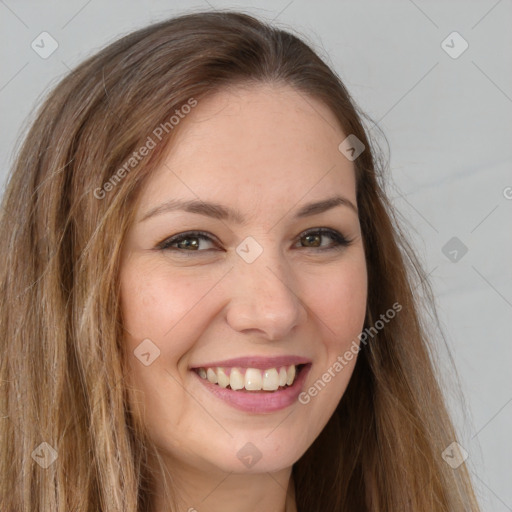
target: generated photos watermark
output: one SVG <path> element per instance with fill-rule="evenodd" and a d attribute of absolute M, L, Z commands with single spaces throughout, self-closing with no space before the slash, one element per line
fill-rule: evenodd
<path fill-rule="evenodd" d="M 100 187 L 96 188 L 93 193 L 96 198 L 101 200 L 105 198 L 108 192 L 112 191 L 119 182 L 147 156 L 154 149 L 164 136 L 174 129 L 198 103 L 192 96 L 187 102 L 180 107 L 180 109 L 175 109 L 175 114 L 170 117 L 169 120 L 162 123 L 153 130 L 152 134 L 148 136 L 145 142 L 138 150 L 134 151 L 121 167 Z"/>
<path fill-rule="evenodd" d="M 314 383 L 314 384 L 300 394 L 298 399 L 301 404 L 305 405 L 309 403 L 312 397 L 314 397 L 337 375 L 348 365 L 350 361 L 354 359 L 362 348 L 368 343 L 368 338 L 372 338 L 402 310 L 402 306 L 399 302 L 395 302 L 385 313 L 380 315 L 380 319 L 376 321 L 373 326 L 365 328 L 358 336 L 359 341 L 353 340 L 349 349 L 345 351 L 343 355 L 339 355 L 336 360 Z"/>

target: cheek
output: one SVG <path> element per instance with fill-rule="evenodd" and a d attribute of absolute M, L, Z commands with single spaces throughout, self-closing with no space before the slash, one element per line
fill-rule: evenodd
<path fill-rule="evenodd" d="M 330 345 L 336 346 L 341 349 L 362 331 L 366 312 L 367 292 L 367 279 L 366 264 L 362 253 L 357 257 L 344 261 L 337 266 L 333 266 L 329 269 L 322 269 L 315 275 L 308 275 L 304 280 L 304 295 L 309 305 L 318 318 L 318 323 L 324 331 L 324 341 Z"/>
<path fill-rule="evenodd" d="M 164 417 L 178 425 L 187 406 L 183 390 L 187 373 L 181 370 L 187 365 L 179 365 L 182 359 L 194 345 L 193 340 L 197 339 L 199 324 L 194 321 L 196 312 L 194 308 L 209 289 L 209 283 L 191 279 L 176 272 L 170 272 L 168 265 L 144 262 L 134 257 L 122 265 L 120 276 L 121 304 L 125 336 L 123 341 L 126 352 L 127 368 L 127 379 L 132 390 L 130 397 L 135 416 L 151 429 L 162 421 Z M 134 354 L 142 342 L 146 343 L 147 351 L 156 350 L 145 340 L 150 340 L 157 348 L 159 354 L 147 367 Z M 163 412 L 162 404 L 173 402 L 173 409 Z"/>
<path fill-rule="evenodd" d="M 129 343 L 132 350 L 145 338 L 151 339 L 165 355 L 171 358 L 177 358 L 188 349 L 187 341 L 190 337 L 186 332 L 198 325 L 194 313 L 196 307 L 211 285 L 205 281 L 194 280 L 177 272 L 170 272 L 168 266 L 160 264 L 156 265 L 141 265 L 134 261 L 124 265 L 121 274 L 121 300 L 125 330 L 129 339 Z"/>
<path fill-rule="evenodd" d="M 363 252 L 357 258 L 343 261 L 335 268 L 330 269 L 328 274 L 316 275 L 317 279 L 307 278 L 306 296 L 316 318 L 315 327 L 315 339 L 319 342 L 317 365 L 312 368 L 303 392 L 299 397 L 299 402 L 308 412 L 308 421 L 306 431 L 309 438 L 315 438 L 324 427 L 335 410 L 349 383 L 356 362 L 359 343 L 358 336 L 362 331 L 366 312 L 367 290 L 367 273 Z M 317 286 L 312 285 L 316 281 Z"/>

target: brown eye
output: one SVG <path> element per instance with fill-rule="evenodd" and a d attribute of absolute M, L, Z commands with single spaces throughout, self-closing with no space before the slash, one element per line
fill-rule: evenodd
<path fill-rule="evenodd" d="M 342 234 L 334 230 L 326 228 L 316 228 L 303 233 L 298 237 L 303 242 L 301 248 L 323 251 L 342 248 L 347 246 L 352 242 L 345 238 Z M 157 248 L 161 250 L 166 250 L 173 251 L 177 253 L 195 252 L 199 253 L 218 249 L 212 248 L 199 248 L 202 246 L 201 241 L 215 243 L 212 237 L 205 232 L 197 231 L 192 231 L 175 235 L 158 244 Z M 333 242 L 328 246 L 322 244 L 324 238 L 330 238 Z"/>
<path fill-rule="evenodd" d="M 160 250 L 172 250 L 194 252 L 202 252 L 210 249 L 199 249 L 201 240 L 213 242 L 212 238 L 205 233 L 194 231 L 192 232 L 182 233 L 169 238 L 165 240 L 157 246 Z"/>
<path fill-rule="evenodd" d="M 305 241 L 304 247 L 312 249 L 326 250 L 335 249 L 348 246 L 351 242 L 345 238 L 342 234 L 334 230 L 323 228 L 310 230 L 301 234 L 300 238 Z M 322 246 L 322 238 L 324 237 L 330 238 L 335 242 L 330 246 Z"/>

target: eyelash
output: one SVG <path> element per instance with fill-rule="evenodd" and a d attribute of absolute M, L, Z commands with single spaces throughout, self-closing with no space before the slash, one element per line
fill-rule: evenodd
<path fill-rule="evenodd" d="M 210 251 L 212 249 L 202 250 L 193 250 L 181 249 L 171 246 L 189 238 L 196 238 L 213 242 L 216 242 L 208 233 L 201 231 L 190 231 L 188 232 L 180 233 L 164 240 L 157 245 L 157 249 L 164 251 L 172 250 L 171 251 L 194 253 L 198 253 Z M 301 233 L 298 238 L 300 239 L 309 235 L 318 234 L 324 236 L 328 235 L 335 241 L 335 245 L 328 247 L 304 247 L 304 249 L 308 249 L 319 252 L 335 250 L 339 250 L 350 245 L 353 241 L 346 238 L 342 234 L 335 230 L 327 228 L 312 228 Z"/>

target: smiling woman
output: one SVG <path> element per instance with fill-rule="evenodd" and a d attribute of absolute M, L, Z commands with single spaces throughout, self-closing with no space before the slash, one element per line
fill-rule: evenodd
<path fill-rule="evenodd" d="M 403 237 L 382 188 L 377 160 L 355 107 L 339 78 L 299 38 L 238 12 L 190 14 L 147 27 L 122 38 L 79 66 L 57 86 L 43 105 L 19 155 L 2 202 L 1 341 L 0 508 L 7 511 L 237 511 L 270 510 L 278 512 L 393 511 L 444 512 L 479 511 L 465 464 L 447 464 L 443 452 L 462 459 L 437 380 L 414 286 L 418 281 L 429 298 L 425 277 Z"/>

